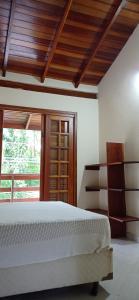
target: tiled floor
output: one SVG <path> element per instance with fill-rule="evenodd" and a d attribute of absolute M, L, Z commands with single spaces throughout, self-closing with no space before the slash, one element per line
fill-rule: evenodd
<path fill-rule="evenodd" d="M 104 289 L 109 293 L 109 297 L 103 299 L 116 300 L 139 300 L 139 243 L 134 242 L 125 240 L 113 240 L 114 258 L 114 265 L 113 267 L 114 279 L 111 281 L 104 282 L 101 284 Z"/>
<path fill-rule="evenodd" d="M 61 289 L 51 290 L 44 292 L 29 294 L 4 298 L 2 299 L 13 300 L 64 300 L 91 300 L 89 299 L 102 300 L 106 299 L 109 300 L 139 300 L 139 243 L 137 243 L 125 240 L 116 240 L 115 238 L 112 242 L 114 257 L 114 264 L 113 269 L 114 275 L 114 279 L 110 281 L 106 281 L 102 283 L 99 288 L 99 294 L 95 297 L 91 296 L 89 292 L 92 286 L 89 284 L 81 286 L 65 288 Z"/>

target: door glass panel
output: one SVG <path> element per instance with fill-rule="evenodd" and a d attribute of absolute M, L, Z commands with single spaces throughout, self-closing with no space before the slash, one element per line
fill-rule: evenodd
<path fill-rule="evenodd" d="M 50 166 L 50 175 L 58 175 L 58 165 L 55 163 L 51 163 Z"/>
<path fill-rule="evenodd" d="M 64 202 L 68 202 L 68 193 L 66 192 L 61 193 L 61 191 L 59 195 L 59 200 Z"/>
<path fill-rule="evenodd" d="M 50 190 L 57 190 L 58 188 L 58 183 L 57 179 L 53 178 L 50 178 L 49 181 Z"/>
<path fill-rule="evenodd" d="M 48 200 L 51 201 L 57 201 L 58 199 L 58 193 L 49 192 Z"/>
<path fill-rule="evenodd" d="M 61 121 L 61 133 L 69 133 L 69 122 L 67 121 Z"/>
<path fill-rule="evenodd" d="M 68 175 L 68 164 L 64 164 L 66 163 L 62 164 L 61 162 L 60 167 L 60 175 Z"/>
<path fill-rule="evenodd" d="M 58 150 L 56 149 L 51 149 L 50 152 L 50 159 L 53 160 L 58 160 Z"/>
<path fill-rule="evenodd" d="M 60 146 L 63 147 L 68 147 L 69 145 L 69 136 L 65 135 L 61 135 L 60 138 Z"/>
<path fill-rule="evenodd" d="M 59 132 L 59 121 L 55 120 L 51 120 L 51 127 L 50 128 L 51 132 Z"/>
<path fill-rule="evenodd" d="M 60 178 L 59 186 L 60 190 L 67 190 L 68 188 L 68 179 L 66 178 Z"/>
<path fill-rule="evenodd" d="M 60 160 L 64 161 L 68 161 L 69 157 L 68 153 L 69 155 L 69 151 L 64 149 L 61 149 L 60 152 Z"/>
<path fill-rule="evenodd" d="M 51 135 L 50 140 L 50 146 L 53 147 L 58 147 L 59 143 L 59 136 L 57 135 Z"/>

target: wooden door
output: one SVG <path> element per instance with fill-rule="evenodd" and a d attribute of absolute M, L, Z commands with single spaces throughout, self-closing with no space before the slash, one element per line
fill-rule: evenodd
<path fill-rule="evenodd" d="M 44 117 L 45 126 L 43 130 L 44 134 L 44 148 L 42 167 L 43 173 L 41 177 L 43 187 L 40 189 L 43 190 L 41 199 L 51 201 L 61 201 L 72 204 L 72 205 L 76 205 L 76 154 L 75 147 L 76 143 L 75 124 L 75 117 L 61 114 L 51 114 Z"/>

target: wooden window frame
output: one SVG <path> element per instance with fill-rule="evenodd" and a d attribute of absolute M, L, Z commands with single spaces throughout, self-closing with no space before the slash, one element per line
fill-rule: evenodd
<path fill-rule="evenodd" d="M 45 147 L 44 138 L 45 135 L 44 120 L 47 116 L 48 115 L 59 115 L 67 117 L 72 117 L 73 119 L 73 172 L 74 176 L 73 183 L 74 187 L 73 188 L 73 195 L 74 193 L 73 200 L 73 205 L 77 206 L 77 113 L 73 112 L 56 110 L 46 109 L 37 108 L 18 106 L 8 105 L 0 104 L 0 110 L 5 110 L 18 111 L 24 112 L 37 113 L 41 114 L 42 119 L 43 117 L 41 132 L 41 161 L 40 180 L 40 201 L 44 200 L 43 197 L 43 189 L 44 191 L 43 183 L 45 182 L 44 179 L 44 165 L 42 161 L 44 156 L 44 152 L 46 151 Z M 2 154 L 1 152 L 0 155 L 0 161 L 1 163 Z M 0 137 L 1 141 L 2 139 L 2 134 Z"/>

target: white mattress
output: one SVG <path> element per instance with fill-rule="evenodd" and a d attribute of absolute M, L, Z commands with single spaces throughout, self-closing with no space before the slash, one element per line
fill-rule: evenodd
<path fill-rule="evenodd" d="M 91 253 L 106 248 L 110 246 L 110 228 L 108 218 L 104 216 L 83 210 L 61 202 L 40 202 L 36 203 L 8 203 L 0 204 L 0 268 L 4 268 L 23 265 L 50 261 L 72 256 Z"/>

